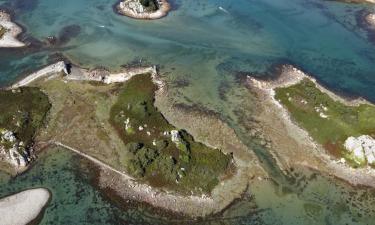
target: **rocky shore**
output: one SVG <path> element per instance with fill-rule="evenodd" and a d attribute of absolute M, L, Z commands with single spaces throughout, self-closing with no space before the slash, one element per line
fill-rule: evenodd
<path fill-rule="evenodd" d="M 137 19 L 141 19 L 152 20 L 161 18 L 166 16 L 171 9 L 171 7 L 167 0 L 123 0 L 118 3 L 116 7 L 115 7 L 117 12 L 122 15 Z M 146 8 L 145 4 L 150 4 L 150 1 L 153 5 L 153 7 L 147 6 Z"/>
<path fill-rule="evenodd" d="M 51 196 L 50 192 L 46 189 L 42 188 L 36 189 L 31 189 L 0 199 L 0 213 L 1 217 L 0 224 L 5 225 L 25 225 L 30 223 L 34 221 L 43 211 L 49 200 Z"/>
<path fill-rule="evenodd" d="M 11 18 L 9 14 L 5 12 L 0 10 L 0 48 L 12 48 L 23 47 L 26 45 L 25 44 L 17 39 L 18 35 L 21 34 L 22 30 L 19 26 L 11 21 Z"/>
<path fill-rule="evenodd" d="M 281 66 L 280 73 L 276 79 L 267 81 L 248 77 L 248 87 L 256 94 L 259 101 L 259 109 L 256 117 L 264 134 L 271 142 L 273 147 L 272 151 L 277 159 L 280 167 L 286 171 L 294 167 L 302 166 L 322 172 L 324 174 L 330 175 L 345 180 L 354 185 L 361 185 L 375 187 L 375 171 L 371 167 L 353 168 L 348 165 L 342 160 L 329 156 L 323 146 L 314 141 L 307 131 L 303 129 L 290 117 L 290 113 L 287 110 L 279 101 L 275 99 L 275 88 L 291 86 L 300 82 L 304 79 L 308 79 L 315 83 L 317 88 L 328 95 L 335 100 L 349 106 L 357 106 L 361 104 L 372 104 L 363 99 L 346 99 L 335 94 L 319 84 L 315 79 L 296 68 L 290 65 Z"/>
<path fill-rule="evenodd" d="M 123 83 L 132 78 L 133 76 L 141 74 L 146 74 L 148 73 L 155 77 L 157 76 L 157 70 L 156 66 L 148 66 L 134 67 L 124 68 L 119 72 L 111 72 L 105 69 L 94 69 L 90 70 L 82 68 L 76 66 L 72 66 L 71 70 L 64 79 L 75 81 L 74 80 L 78 81 L 81 80 L 101 82 L 106 84 L 117 83 Z"/>

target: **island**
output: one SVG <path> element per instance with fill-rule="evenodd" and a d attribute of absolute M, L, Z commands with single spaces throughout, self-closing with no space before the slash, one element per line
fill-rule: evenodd
<path fill-rule="evenodd" d="M 11 21 L 11 18 L 9 14 L 4 11 L 0 11 L 0 48 L 9 48 L 24 47 L 25 43 L 22 42 L 17 39 L 18 35 L 22 33 L 22 30 L 20 26 Z"/>
<path fill-rule="evenodd" d="M 157 105 L 164 108 L 161 99 L 167 96 L 168 86 L 160 77 L 156 66 L 134 67 L 123 68 L 115 73 L 103 68 L 86 69 L 61 61 L 45 67 L 20 80 L 5 90 L 0 91 L 0 105 L 5 112 L 0 119 L 2 134 L 0 143 L 2 160 L 1 169 L 22 171 L 28 168 L 37 157 L 38 152 L 51 146 L 58 146 L 73 152 L 89 160 L 99 168 L 97 186 L 107 193 L 110 189 L 123 200 L 129 199 L 146 203 L 152 206 L 194 217 L 199 217 L 219 212 L 238 198 L 247 190 L 250 177 L 266 175 L 256 162 L 256 158 L 237 138 L 235 132 L 219 119 L 200 114 L 196 119 L 191 118 L 185 130 L 177 121 L 176 117 L 185 122 L 191 113 L 175 110 L 166 114 L 161 113 Z M 200 128 L 197 136 L 195 128 Z M 197 121 L 205 119 L 206 123 Z M 190 128 L 193 123 L 195 129 Z"/>
<path fill-rule="evenodd" d="M 162 17 L 166 16 L 171 9 L 171 7 L 167 0 L 121 0 L 115 7 L 117 13 L 133 18 L 138 19 L 146 19 L 150 20 L 162 18 Z"/>
<path fill-rule="evenodd" d="M 361 184 L 375 187 L 374 179 L 375 151 L 375 105 L 363 99 L 350 99 L 344 98 L 330 91 L 318 83 L 315 79 L 296 68 L 290 65 L 281 65 L 276 69 L 278 72 L 277 77 L 273 79 L 263 80 L 250 76 L 247 81 L 250 89 L 256 93 L 261 100 L 259 101 L 260 107 L 258 118 L 261 122 L 264 130 L 280 158 L 279 163 L 282 168 L 289 168 L 295 166 L 304 166 L 342 178 L 354 184 Z M 278 130 L 286 131 L 281 134 Z"/>
<path fill-rule="evenodd" d="M 0 203 L 1 225 L 17 225 L 34 224 L 43 213 L 45 208 L 49 201 L 51 196 L 50 192 L 47 189 L 41 188 L 27 190 L 13 195 L 11 195 L 0 199 Z"/>

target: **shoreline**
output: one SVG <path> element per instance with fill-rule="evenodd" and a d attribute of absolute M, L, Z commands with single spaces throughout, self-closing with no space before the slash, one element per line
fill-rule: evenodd
<path fill-rule="evenodd" d="M 277 78 L 270 81 L 261 81 L 252 77 L 248 77 L 248 84 L 261 100 L 262 109 L 258 116 L 263 126 L 264 133 L 269 137 L 275 149 L 271 150 L 284 162 L 279 165 L 284 165 L 282 169 L 286 170 L 294 165 L 300 165 L 344 180 L 353 185 L 362 185 L 371 187 L 375 187 L 375 170 L 368 167 L 355 169 L 328 155 L 322 146 L 314 141 L 307 131 L 300 127 L 290 116 L 290 114 L 285 107 L 280 104 L 274 97 L 275 93 L 274 89 L 278 87 L 287 87 L 299 83 L 301 80 L 306 78 L 313 82 L 319 90 L 327 94 L 332 98 L 348 106 L 357 106 L 361 104 L 373 104 L 366 100 L 359 98 L 353 100 L 347 99 L 332 92 L 318 83 L 315 78 L 290 65 L 283 65 L 280 74 Z M 275 130 L 278 128 L 287 132 L 280 133 Z"/>
<path fill-rule="evenodd" d="M 51 194 L 49 190 L 44 188 L 36 188 L 34 189 L 30 189 L 16 193 L 16 194 L 6 196 L 0 199 L 0 212 L 2 216 L 1 224 L 6 225 L 23 225 L 32 223 L 40 219 L 38 218 L 43 216 L 45 208 L 46 208 L 51 198 Z"/>
<path fill-rule="evenodd" d="M 132 10 L 125 5 L 124 0 L 119 0 L 113 7 L 114 11 L 119 15 L 125 16 L 136 19 L 147 20 L 153 20 L 162 18 L 168 15 L 169 11 L 171 11 L 172 7 L 171 6 L 168 2 L 167 0 L 157 0 L 159 3 L 159 9 L 153 12 L 141 12 L 143 13 L 136 12 Z"/>
<path fill-rule="evenodd" d="M 15 23 L 11 21 L 11 15 L 6 12 L 0 9 L 0 29 L 1 27 L 5 29 L 5 33 L 3 35 L 0 39 L 0 48 L 17 48 L 24 47 L 27 45 L 17 39 L 20 34 L 22 34 L 22 28 Z"/>

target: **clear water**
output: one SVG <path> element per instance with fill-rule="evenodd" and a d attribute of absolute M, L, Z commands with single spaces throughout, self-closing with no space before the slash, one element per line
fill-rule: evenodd
<path fill-rule="evenodd" d="M 201 104 L 220 113 L 236 130 L 244 142 L 250 146 L 255 147 L 235 112 L 248 95 L 238 90 L 237 95 L 225 99 L 220 96 L 221 91 L 236 89 L 237 85 L 233 76 L 236 71 L 264 73 L 275 63 L 288 62 L 297 65 L 310 73 L 331 89 L 349 95 L 358 95 L 375 102 L 375 76 L 373 68 L 375 64 L 375 45 L 368 40 L 365 33 L 356 26 L 356 14 L 363 9 L 371 10 L 370 6 L 344 4 L 331 1 L 311 0 L 174 0 L 178 8 L 167 17 L 156 21 L 139 21 L 116 15 L 111 8 L 116 0 L 0 0 L 0 4 L 14 11 L 16 21 L 27 29 L 26 36 L 41 40 L 50 35 L 58 36 L 59 32 L 68 25 L 80 25 L 81 32 L 64 45 L 57 47 L 30 48 L 25 50 L 0 50 L 0 85 L 7 85 L 27 72 L 46 64 L 54 53 L 61 52 L 74 62 L 86 67 L 103 66 L 116 70 L 122 65 L 138 59 L 160 65 L 168 82 L 184 79 L 189 81 L 190 86 L 176 91 L 176 101 L 180 102 Z M 261 186 L 250 189 L 256 202 L 245 199 L 232 206 L 218 218 L 212 218 L 200 223 L 211 224 L 373 224 L 375 220 L 372 190 L 353 188 L 339 181 L 317 175 L 315 179 L 307 179 L 296 182 L 280 174 L 264 149 L 256 148 L 257 155 L 264 161 L 264 165 L 276 183 L 263 182 Z M 47 154 L 31 171 L 15 179 L 4 178 L 1 182 L 0 193 L 5 194 L 33 186 L 46 186 L 56 195 L 41 224 L 48 224 L 55 220 L 62 221 L 54 224 L 99 224 L 116 224 L 167 223 L 151 211 L 139 206 L 124 210 L 100 197 L 98 190 L 84 177 L 77 177 L 75 170 L 81 170 L 68 153 Z M 310 177 L 310 171 L 299 171 L 297 177 Z M 168 221 L 176 223 L 172 216 Z M 219 10 L 219 5 L 227 11 Z M 245 113 L 251 113 L 251 108 Z"/>

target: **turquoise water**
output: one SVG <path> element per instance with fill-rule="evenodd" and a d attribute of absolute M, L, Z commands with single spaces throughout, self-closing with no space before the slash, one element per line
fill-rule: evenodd
<path fill-rule="evenodd" d="M 356 25 L 356 16 L 360 10 L 373 8 L 366 5 L 353 5 L 321 0 L 176 0 L 177 10 L 171 12 L 168 17 L 155 21 L 139 21 L 116 15 L 111 8 L 116 0 L 0 0 L 0 4 L 14 12 L 16 21 L 27 29 L 24 38 L 33 43 L 31 48 L 20 50 L 0 50 L 0 84 L 5 86 L 24 74 L 53 60 L 55 53 L 62 53 L 75 63 L 87 67 L 104 66 L 115 70 L 124 64 L 137 61 L 159 64 L 166 80 L 172 84 L 182 80 L 187 81 L 189 86 L 175 90 L 177 102 L 202 105 L 219 113 L 237 132 L 243 141 L 250 146 L 256 147 L 240 120 L 238 109 L 243 109 L 243 101 L 248 100 L 249 108 L 240 115 L 251 115 L 251 100 L 243 91 L 227 94 L 239 87 L 234 75 L 239 72 L 267 74 L 272 65 L 287 62 L 295 64 L 310 73 L 331 89 L 349 95 L 359 95 L 375 102 L 375 76 L 373 68 L 375 64 L 375 46 L 367 37 L 365 32 Z M 251 190 L 255 200 L 245 199 L 236 203 L 220 216 L 207 219 L 204 224 L 372 224 L 375 218 L 373 202 L 375 198 L 371 190 L 353 188 L 339 181 L 317 175 L 311 177 L 310 171 L 300 171 L 290 177 L 284 177 L 273 163 L 266 151 L 258 147 L 255 151 L 276 183 L 265 182 Z M 90 182 L 90 173 L 86 173 L 88 177 L 78 176 L 76 171 L 83 171 L 69 153 L 45 154 L 31 171 L 15 179 L 4 178 L 1 182 L 0 193 L 5 194 L 33 186 L 46 186 L 55 194 L 51 205 L 47 210 L 42 224 L 49 224 L 56 220 L 60 224 L 106 224 L 139 224 L 176 223 L 173 216 L 161 221 L 153 210 L 136 205 L 125 210 L 101 197 L 100 193 Z M 65 38 L 64 43 L 51 47 L 38 43 L 50 35 Z M 79 32 L 69 35 L 61 35 L 62 28 L 72 25 L 80 26 Z M 226 98 L 222 95 L 229 94 L 230 98 Z"/>

